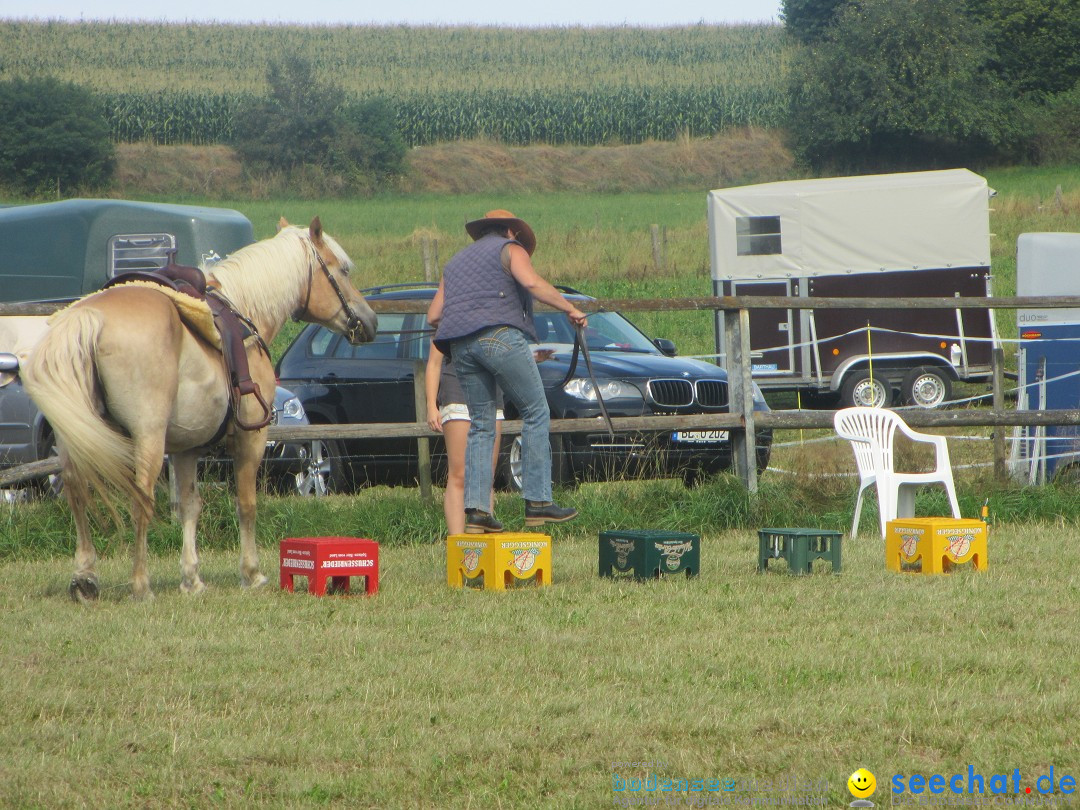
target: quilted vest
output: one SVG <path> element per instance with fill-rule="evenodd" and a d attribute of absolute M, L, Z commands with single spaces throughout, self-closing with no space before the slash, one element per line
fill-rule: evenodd
<path fill-rule="evenodd" d="M 533 317 L 533 298 L 502 265 L 501 253 L 505 244 L 516 241 L 490 233 L 460 251 L 447 262 L 443 272 L 444 295 L 443 313 L 434 341 L 439 350 L 448 355 L 450 341 L 468 336 L 488 327 L 504 325 L 520 329 L 533 340 L 537 339 Z"/>

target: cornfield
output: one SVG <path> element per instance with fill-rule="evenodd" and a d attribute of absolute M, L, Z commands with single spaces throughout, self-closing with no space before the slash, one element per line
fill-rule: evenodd
<path fill-rule="evenodd" d="M 0 78 L 50 76 L 86 85 L 103 94 L 115 140 L 202 144 L 228 140 L 235 112 L 244 99 L 265 94 L 267 62 L 292 52 L 310 61 L 318 77 L 340 89 L 343 101 L 382 96 L 397 106 L 400 129 L 410 146 L 486 135 L 508 143 L 592 144 L 709 135 L 733 126 L 776 126 L 784 113 L 783 75 L 790 50 L 778 25 L 761 25 L 664 28 L 518 28 L 240 25 L 31 21 L 0 21 Z"/>

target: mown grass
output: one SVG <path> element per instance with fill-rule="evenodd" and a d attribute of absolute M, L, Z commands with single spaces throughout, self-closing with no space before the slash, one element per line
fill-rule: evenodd
<path fill-rule="evenodd" d="M 1071 651 L 1077 630 L 1080 554 L 1059 527 L 1045 523 L 996 528 L 990 539 L 989 570 L 933 577 L 886 572 L 880 540 L 864 537 L 844 547 L 843 573 L 793 577 L 775 562 L 767 575 L 756 575 L 756 534 L 749 528 L 705 532 L 700 577 L 640 583 L 596 577 L 597 537 L 581 525 L 557 534 L 552 588 L 503 594 L 458 591 L 445 586 L 443 545 L 383 543 L 378 596 L 320 599 L 278 591 L 240 592 L 234 551 L 213 551 L 203 556 L 209 591 L 200 598 L 181 597 L 176 555 L 152 556 L 151 574 L 159 595 L 153 604 L 131 603 L 123 585 L 129 561 L 112 555 L 102 563 L 103 597 L 93 609 L 77 608 L 63 594 L 70 568 L 67 560 L 9 560 L 0 565 L 0 611 L 4 616 L 5 699 L 0 704 L 0 805 L 15 807 L 596 807 L 614 802 L 613 776 L 754 780 L 791 776 L 824 781 L 827 807 L 848 802 L 845 780 L 859 766 L 876 773 L 882 803 L 892 774 L 1011 773 L 1018 768 L 1027 787 L 1053 766 L 1058 776 L 1077 771 L 1073 710 L 1080 693 Z M 652 769 L 613 767 L 612 762 L 663 762 Z M 277 563 L 266 548 L 265 567 L 273 577 Z"/>

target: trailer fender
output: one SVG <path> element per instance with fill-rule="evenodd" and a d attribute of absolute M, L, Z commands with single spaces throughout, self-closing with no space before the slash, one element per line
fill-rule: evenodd
<path fill-rule="evenodd" d="M 855 369 L 866 370 L 872 367 L 875 373 L 894 381 L 898 384 L 909 370 L 921 366 L 938 367 L 946 373 L 951 381 L 959 381 L 959 375 L 954 366 L 939 355 L 924 353 L 874 355 L 872 358 L 866 355 L 854 355 L 844 360 L 834 371 L 829 382 L 829 389 L 834 392 L 840 391 L 844 384 L 844 379 Z"/>

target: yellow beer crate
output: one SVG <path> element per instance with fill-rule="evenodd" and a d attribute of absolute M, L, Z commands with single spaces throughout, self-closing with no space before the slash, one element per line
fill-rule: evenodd
<path fill-rule="evenodd" d="M 987 526 L 983 521 L 975 519 L 959 519 L 940 517 L 902 518 L 887 522 L 886 543 L 886 565 L 889 570 L 928 574 L 947 573 L 956 566 L 970 563 L 977 570 L 987 570 Z"/>
<path fill-rule="evenodd" d="M 505 590 L 528 584 L 547 586 L 551 584 L 552 546 L 550 536 L 534 532 L 520 533 L 501 532 L 489 534 L 460 534 L 447 536 L 447 580 L 450 587 L 468 587 L 493 590 Z"/>

